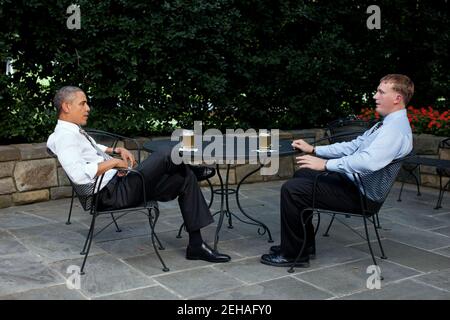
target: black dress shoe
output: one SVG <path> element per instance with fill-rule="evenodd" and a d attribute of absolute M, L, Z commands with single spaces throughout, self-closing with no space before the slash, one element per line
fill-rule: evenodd
<path fill-rule="evenodd" d="M 316 258 L 315 251 L 315 246 L 313 245 L 305 248 L 305 253 L 307 253 L 308 254 L 310 259 L 314 259 Z M 270 253 L 275 254 L 280 254 L 281 252 L 281 245 L 270 246 Z"/>
<path fill-rule="evenodd" d="M 212 177 L 216 174 L 216 172 L 215 168 L 204 166 L 193 166 L 189 165 L 190 168 L 193 172 L 197 178 L 197 181 L 202 181 Z"/>
<path fill-rule="evenodd" d="M 231 259 L 231 257 L 225 254 L 222 254 L 216 251 L 215 251 L 211 248 L 205 243 L 203 242 L 201 246 L 197 247 L 194 247 L 188 246 L 186 252 L 186 258 L 189 260 L 203 260 L 205 261 L 218 263 L 225 262 L 229 262 Z"/>
<path fill-rule="evenodd" d="M 283 267 L 288 267 L 292 266 L 295 260 L 295 258 L 288 258 L 280 254 L 265 254 L 260 258 L 261 263 L 272 266 Z M 297 261 L 294 266 L 296 267 L 300 267 L 305 268 L 309 267 L 309 257 L 307 256 L 303 256 L 305 257 L 300 257 Z"/>

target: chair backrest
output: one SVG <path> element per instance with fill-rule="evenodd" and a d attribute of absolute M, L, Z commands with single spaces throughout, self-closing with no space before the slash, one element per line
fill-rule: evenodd
<path fill-rule="evenodd" d="M 402 164 L 404 160 L 412 156 L 412 153 L 406 156 L 395 160 L 383 168 L 377 171 L 365 174 L 356 174 L 354 175 L 357 182 L 362 188 L 363 194 L 368 198 L 378 203 L 382 204 L 386 199 L 394 183 L 401 168 Z"/>
<path fill-rule="evenodd" d="M 108 147 L 113 148 L 117 147 L 120 141 L 124 144 L 127 149 L 134 149 L 137 151 L 137 155 L 136 159 L 138 163 L 140 163 L 141 157 L 141 146 L 139 142 L 135 139 L 104 131 L 95 129 L 86 128 L 85 131 L 98 143 L 104 145 Z"/>
<path fill-rule="evenodd" d="M 442 159 L 447 160 L 445 159 L 450 159 L 450 138 L 446 138 L 439 143 L 438 152 L 439 158 Z M 440 174 L 449 177 L 450 175 L 450 169 L 446 168 L 440 168 Z M 445 157 L 444 155 L 445 153 Z"/>
<path fill-rule="evenodd" d="M 328 139 L 330 144 L 338 142 L 350 141 L 354 139 L 363 133 L 371 127 L 371 123 L 354 117 L 344 118 L 335 120 L 329 123 L 326 128 L 326 135 Z"/>
<path fill-rule="evenodd" d="M 67 176 L 69 181 L 82 206 L 85 211 L 90 211 L 94 203 L 94 188 L 96 184 L 97 183 L 82 184 L 77 184 L 72 181 L 68 175 Z M 47 149 L 47 153 L 51 156 L 57 159 L 57 155 L 52 152 L 48 147 Z M 97 178 L 96 181 L 97 182 Z"/>

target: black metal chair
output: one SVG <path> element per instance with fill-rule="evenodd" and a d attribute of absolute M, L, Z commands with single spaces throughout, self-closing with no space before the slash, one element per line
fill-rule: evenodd
<path fill-rule="evenodd" d="M 333 172 L 325 172 L 317 176 L 315 180 L 314 185 L 312 206 L 303 210 L 301 214 L 302 220 L 301 226 L 305 237 L 299 253 L 294 263 L 288 271 L 293 273 L 295 265 L 305 249 L 306 243 L 306 221 L 303 221 L 303 214 L 306 210 L 312 212 L 307 219 L 312 219 L 315 213 L 319 216 L 315 232 L 316 234 L 319 227 L 321 213 L 327 214 L 332 216 L 331 220 L 324 235 L 327 236 L 335 218 L 367 241 L 369 249 L 374 265 L 377 265 L 370 241 L 368 227 L 368 221 L 372 223 L 375 231 L 376 236 L 381 252 L 381 259 L 387 258 L 384 252 L 380 239 L 376 222 L 376 216 L 386 199 L 391 189 L 400 170 L 402 163 L 410 155 L 393 161 L 385 167 L 375 172 L 367 174 L 354 174 L 353 176 L 358 187 L 361 207 L 361 213 L 352 213 L 326 210 L 316 207 L 316 191 L 320 178 L 325 175 L 334 174 L 340 174 Z M 362 218 L 364 222 L 365 232 L 365 237 L 354 230 L 347 224 L 336 217 L 336 215 L 352 216 Z M 371 195 L 371 198 L 377 203 L 377 207 L 371 209 L 368 207 L 366 195 Z"/>
<path fill-rule="evenodd" d="M 327 124 L 326 129 L 325 136 L 331 144 L 333 143 L 350 141 L 362 134 L 371 127 L 373 123 L 362 120 L 355 117 L 350 116 L 350 117 L 338 119 L 331 122 Z"/>
<path fill-rule="evenodd" d="M 443 186 L 443 177 L 450 177 L 450 160 L 442 159 L 442 154 L 447 151 L 450 147 L 450 138 L 446 138 L 439 143 L 438 148 L 438 153 L 439 159 L 427 158 L 428 157 L 415 156 L 408 160 L 403 164 L 402 169 L 408 174 L 414 178 L 417 188 L 417 195 L 420 196 L 420 184 L 419 180 L 420 174 L 420 169 L 421 165 L 432 166 L 436 168 L 436 172 L 439 176 L 440 187 L 438 199 L 436 205 L 434 209 L 438 209 L 442 208 L 442 202 L 445 191 L 449 188 L 450 184 L 450 180 Z M 405 180 L 403 180 L 402 183 L 397 201 L 401 201 L 401 197 Z"/>
<path fill-rule="evenodd" d="M 157 255 L 163 267 L 163 271 L 169 271 L 160 254 L 156 245 L 158 241 L 159 250 L 165 250 L 157 236 L 154 229 L 159 216 L 159 207 L 157 201 L 147 200 L 145 190 L 145 183 L 143 175 L 139 171 L 132 169 L 120 169 L 129 173 L 127 174 L 137 174 L 142 181 L 143 195 L 143 200 L 140 206 L 133 207 L 114 210 L 98 210 L 98 199 L 96 191 L 101 184 L 104 176 L 104 174 L 96 178 L 94 183 L 84 184 L 76 184 L 69 178 L 73 190 L 73 194 L 75 194 L 84 210 L 89 212 L 91 214 L 92 218 L 89 230 L 82 250 L 80 254 L 85 256 L 79 274 L 84 275 L 84 269 L 91 246 L 93 238 L 112 224 L 114 223 L 117 232 L 122 232 L 121 231 L 116 221 L 129 213 L 134 212 L 143 212 L 148 218 L 150 228 L 152 244 Z M 94 235 L 96 217 L 104 214 L 108 214 L 112 217 L 112 221 L 106 225 L 96 233 Z M 47 152 L 54 157 L 57 156 L 48 148 Z M 117 219 L 113 214 L 120 214 Z M 74 197 L 72 197 L 71 207 L 72 206 Z"/>
<path fill-rule="evenodd" d="M 136 150 L 137 154 L 136 160 L 139 164 L 141 161 L 141 152 L 142 148 L 140 143 L 135 139 L 112 133 L 100 130 L 94 129 L 84 129 L 96 142 L 111 148 L 115 148 L 121 143 L 134 150 Z M 76 195 L 72 187 L 72 192 L 71 201 L 70 205 L 68 218 L 66 224 L 69 225 L 71 224 L 71 218 L 74 198 Z"/>
<path fill-rule="evenodd" d="M 440 190 L 437 204 L 435 208 L 436 209 L 442 208 L 442 203 L 443 197 L 445 192 L 448 188 L 450 184 L 450 180 L 446 183 L 444 187 L 443 188 L 443 183 L 442 178 L 445 177 L 450 177 L 450 168 L 446 167 L 440 167 L 439 165 L 436 169 L 436 171 L 439 176 L 440 186 Z M 440 159 L 442 156 L 442 152 L 447 149 L 450 149 L 450 138 L 447 138 L 440 142 L 438 151 Z"/>
<path fill-rule="evenodd" d="M 404 172 L 403 177 L 404 175 L 399 193 L 399 195 L 397 201 L 401 203 L 401 196 L 403 191 L 404 185 L 408 176 L 410 176 L 414 178 L 416 184 L 417 192 L 417 196 L 421 196 L 419 178 L 421 173 L 420 170 L 420 164 L 418 163 L 403 163 L 401 170 L 402 171 Z"/>

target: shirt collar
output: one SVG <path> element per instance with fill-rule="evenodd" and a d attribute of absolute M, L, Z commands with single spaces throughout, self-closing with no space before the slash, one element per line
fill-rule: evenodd
<path fill-rule="evenodd" d="M 383 118 L 383 124 L 386 124 L 395 120 L 396 119 L 404 117 L 408 116 L 407 115 L 407 111 L 406 109 L 402 109 L 400 110 L 399 110 L 389 114 Z"/>
<path fill-rule="evenodd" d="M 73 123 L 66 121 L 58 119 L 56 128 L 58 129 L 59 128 L 67 130 L 74 132 L 79 133 L 80 127 L 77 125 Z"/>

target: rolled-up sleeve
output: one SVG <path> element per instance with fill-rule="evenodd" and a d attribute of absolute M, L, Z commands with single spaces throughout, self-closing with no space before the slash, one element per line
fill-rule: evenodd
<path fill-rule="evenodd" d="M 367 173 L 376 171 L 384 167 L 393 160 L 411 151 L 410 143 L 408 143 L 408 137 L 400 135 L 398 133 L 391 130 L 383 130 L 368 147 L 354 154 L 335 159 L 328 160 L 326 166 L 327 170 L 332 171 L 350 174 L 357 173 Z"/>
<path fill-rule="evenodd" d="M 88 163 L 83 159 L 80 147 L 77 140 L 69 134 L 62 136 L 54 143 L 53 150 L 62 166 L 64 170 L 72 181 L 78 184 L 83 184 L 90 183 L 96 176 L 98 169 L 98 163 L 92 162 Z"/>

